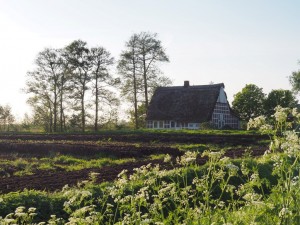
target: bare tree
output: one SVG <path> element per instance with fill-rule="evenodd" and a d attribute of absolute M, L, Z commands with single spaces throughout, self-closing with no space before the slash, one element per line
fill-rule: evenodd
<path fill-rule="evenodd" d="M 169 60 L 161 43 L 157 38 L 157 34 L 155 34 L 144 32 L 137 34 L 133 34 L 125 45 L 126 49 L 122 53 L 118 65 L 119 72 L 122 76 L 122 94 L 126 96 L 129 101 L 133 102 L 134 108 L 133 115 L 134 113 L 135 129 L 139 128 L 140 114 L 141 113 L 145 114 L 149 104 L 149 98 L 153 93 L 156 87 L 169 85 L 172 83 L 170 79 L 162 75 L 162 72 L 159 70 L 158 63 L 163 62 L 168 62 Z M 140 107 L 143 103 L 144 107 Z M 142 95 L 144 100 L 141 100 Z"/>
<path fill-rule="evenodd" d="M 125 45 L 126 49 L 121 54 L 120 59 L 117 66 L 119 73 L 122 77 L 122 81 L 121 90 L 122 94 L 127 97 L 127 99 L 133 103 L 134 107 L 135 128 L 137 129 L 139 128 L 138 121 L 138 95 L 141 88 L 142 80 L 140 74 L 141 74 L 140 65 L 138 61 L 138 35 L 134 34 L 130 39 Z"/>
<path fill-rule="evenodd" d="M 62 66 L 62 69 L 59 82 L 59 107 L 60 109 L 59 116 L 60 130 L 61 132 L 66 130 L 65 107 L 66 109 L 67 100 L 68 95 L 71 89 L 70 88 L 70 79 L 72 70 L 70 64 L 68 60 L 68 54 L 65 49 L 61 49 L 59 50 L 61 55 L 60 61 Z"/>
<path fill-rule="evenodd" d="M 141 64 L 144 85 L 145 107 L 148 108 L 149 102 L 149 82 L 157 82 L 161 73 L 158 69 L 158 62 L 169 62 L 169 60 L 162 45 L 160 40 L 157 39 L 157 33 L 142 32 L 136 36 L 138 36 L 138 59 Z"/>
<path fill-rule="evenodd" d="M 59 53 L 58 51 L 54 49 L 47 48 L 39 53 L 35 62 L 36 66 L 35 70 L 27 73 L 27 79 L 25 91 L 32 94 L 36 97 L 43 99 L 42 101 L 47 103 L 51 109 L 52 116 L 51 117 L 51 121 L 53 117 L 53 120 L 51 123 L 50 130 L 56 132 L 57 130 L 57 119 L 58 111 L 59 103 L 58 105 L 59 99 L 60 79 L 62 72 L 62 66 Z"/>
<path fill-rule="evenodd" d="M 100 99 L 102 104 L 106 104 L 109 105 L 117 102 L 116 98 L 110 89 L 108 88 L 115 84 L 115 81 L 109 72 L 109 67 L 114 64 L 114 59 L 108 51 L 102 47 L 97 47 L 95 48 L 91 48 L 90 52 L 91 60 L 91 65 L 92 69 L 91 69 L 93 85 L 93 92 L 95 95 L 95 108 L 94 131 L 98 131 L 99 113 L 99 109 Z"/>
<path fill-rule="evenodd" d="M 91 80 L 90 69 L 91 71 L 91 65 L 90 61 L 91 57 L 90 55 L 90 51 L 87 47 L 87 43 L 80 40 L 76 40 L 69 45 L 65 48 L 66 56 L 69 63 L 70 79 L 70 88 L 73 90 L 70 96 L 74 101 L 75 105 L 74 110 L 80 109 L 81 121 L 81 129 L 84 133 L 85 130 L 86 118 L 85 102 L 86 92 L 89 88 L 88 84 Z M 78 108 L 78 104 L 80 105 Z"/>

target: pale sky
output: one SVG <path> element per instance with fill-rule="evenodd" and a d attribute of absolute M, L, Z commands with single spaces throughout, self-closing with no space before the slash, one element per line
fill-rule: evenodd
<path fill-rule="evenodd" d="M 191 85 L 199 85 L 211 83 L 224 83 L 229 102 L 233 101 L 233 95 L 240 91 L 247 84 L 255 84 L 263 89 L 266 94 L 273 89 L 292 89 L 287 78 L 292 72 L 299 69 L 298 60 L 300 60 L 300 1 L 294 0 L 160 0 L 55 0 L 0 0 L 0 105 L 11 104 L 14 114 L 20 119 L 29 109 L 26 103 L 27 96 L 20 90 L 25 87 L 26 72 L 33 68 L 35 59 L 38 53 L 46 47 L 60 48 L 65 46 L 74 40 L 81 39 L 87 42 L 89 46 L 104 46 L 117 60 L 126 42 L 133 33 L 144 31 L 148 31 L 157 33 L 170 59 L 170 63 L 163 65 L 164 74 L 173 80 L 174 85 L 183 85 L 183 80 L 189 80 Z"/>

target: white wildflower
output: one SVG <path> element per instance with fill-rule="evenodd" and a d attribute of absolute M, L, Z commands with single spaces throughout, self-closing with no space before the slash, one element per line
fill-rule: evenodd
<path fill-rule="evenodd" d="M 276 108 L 275 106 L 276 113 L 275 111 L 274 116 L 277 122 L 281 123 L 285 122 L 288 116 L 287 111 L 289 109 L 285 108 L 280 107 L 282 106 L 277 106 Z"/>
<path fill-rule="evenodd" d="M 127 175 L 125 174 L 129 171 L 125 169 L 121 171 L 117 176 L 119 178 L 124 176 L 122 175 Z"/>
<path fill-rule="evenodd" d="M 229 173 L 231 176 L 235 176 L 239 170 L 239 167 L 235 165 L 230 163 L 231 164 L 227 164 L 226 167 L 227 169 L 228 167 Z"/>
<path fill-rule="evenodd" d="M 289 209 L 284 207 L 284 209 L 283 207 L 279 213 L 279 217 L 284 218 L 285 218 L 292 215 L 292 213 Z"/>
<path fill-rule="evenodd" d="M 264 116 L 259 116 L 253 119 L 250 119 L 247 125 L 247 130 L 251 129 L 252 128 L 258 129 L 262 126 L 266 124 L 266 117 Z"/>
<path fill-rule="evenodd" d="M 273 129 L 273 126 L 269 124 L 263 124 L 259 129 L 259 131 L 263 133 L 264 134 L 272 133 Z"/>
<path fill-rule="evenodd" d="M 4 219 L 5 224 L 10 224 L 16 221 L 14 220 L 16 219 Z"/>
<path fill-rule="evenodd" d="M 169 162 L 170 162 L 172 158 L 171 157 L 169 154 L 165 154 L 167 155 L 164 157 L 164 162 L 168 163 Z"/>
<path fill-rule="evenodd" d="M 182 156 L 181 156 L 180 160 L 177 160 L 179 164 L 184 165 L 188 165 L 196 162 L 197 152 L 194 152 L 188 151 Z"/>
<path fill-rule="evenodd" d="M 20 206 L 16 208 L 15 213 L 20 213 L 24 212 L 25 208 L 24 206 Z"/>
<path fill-rule="evenodd" d="M 28 210 L 28 213 L 34 213 L 36 210 L 36 208 L 32 207 L 31 206 Z"/>

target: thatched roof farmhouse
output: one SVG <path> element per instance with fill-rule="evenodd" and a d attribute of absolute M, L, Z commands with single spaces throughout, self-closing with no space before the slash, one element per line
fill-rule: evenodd
<path fill-rule="evenodd" d="M 190 86 L 189 81 L 185 81 L 183 86 L 160 87 L 156 89 L 149 105 L 146 118 L 148 128 L 161 129 L 180 129 L 184 128 L 191 129 L 199 129 L 203 123 L 211 123 L 217 128 L 230 127 L 236 129 L 240 127 L 239 118 L 233 113 L 227 100 L 227 96 L 224 90 L 224 85 L 223 83 L 208 85 L 202 85 Z"/>

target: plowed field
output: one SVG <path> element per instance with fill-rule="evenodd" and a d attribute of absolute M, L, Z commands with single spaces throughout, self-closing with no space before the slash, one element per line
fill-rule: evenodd
<path fill-rule="evenodd" d="M 152 133 L 130 134 L 117 134 L 113 133 L 111 134 L 76 134 L 78 135 L 70 134 L 26 134 L 10 135 L 0 134 L 0 140 L 44 140 L 59 141 L 63 140 L 74 141 L 112 141 L 132 143 L 154 143 L 152 142 L 161 143 L 201 143 L 205 144 L 210 143 L 220 144 L 241 145 L 246 146 L 250 144 L 254 144 L 258 142 L 267 138 L 266 136 L 256 135 L 229 135 L 231 134 L 225 135 L 201 134 L 169 133 Z"/>
<path fill-rule="evenodd" d="M 168 134 L 161 135 L 146 134 L 141 136 L 135 135 L 38 135 L 0 135 L 0 158 L 9 160 L 18 157 L 45 157 L 55 154 L 62 154 L 93 158 L 95 157 L 110 156 L 120 158 L 132 157 L 138 160 L 134 162 L 116 165 L 82 169 L 81 170 L 67 171 L 59 169 L 47 170 L 38 170 L 33 175 L 29 175 L 4 177 L 0 178 L 0 193 L 6 193 L 25 189 L 32 189 L 53 191 L 61 189 L 65 185 L 75 185 L 82 180 L 86 180 L 91 172 L 96 172 L 100 174 L 97 181 L 100 182 L 113 180 L 123 169 L 127 169 L 129 172 L 133 169 L 149 163 L 158 164 L 166 168 L 170 168 L 170 164 L 165 164 L 161 159 L 153 160 L 148 156 L 160 154 L 169 154 L 174 158 L 183 154 L 178 149 L 171 146 L 170 143 L 211 143 L 216 144 L 233 145 L 232 149 L 226 152 L 226 155 L 233 158 L 240 157 L 245 153 L 245 148 L 239 147 L 233 147 L 238 145 L 245 146 L 252 144 L 257 146 L 252 148 L 252 156 L 262 155 L 265 151 L 267 147 L 258 147 L 257 142 L 265 138 L 260 136 L 246 135 L 184 135 L 178 134 L 172 136 Z M 198 158 L 197 163 L 202 164 L 206 163 L 206 158 Z"/>

